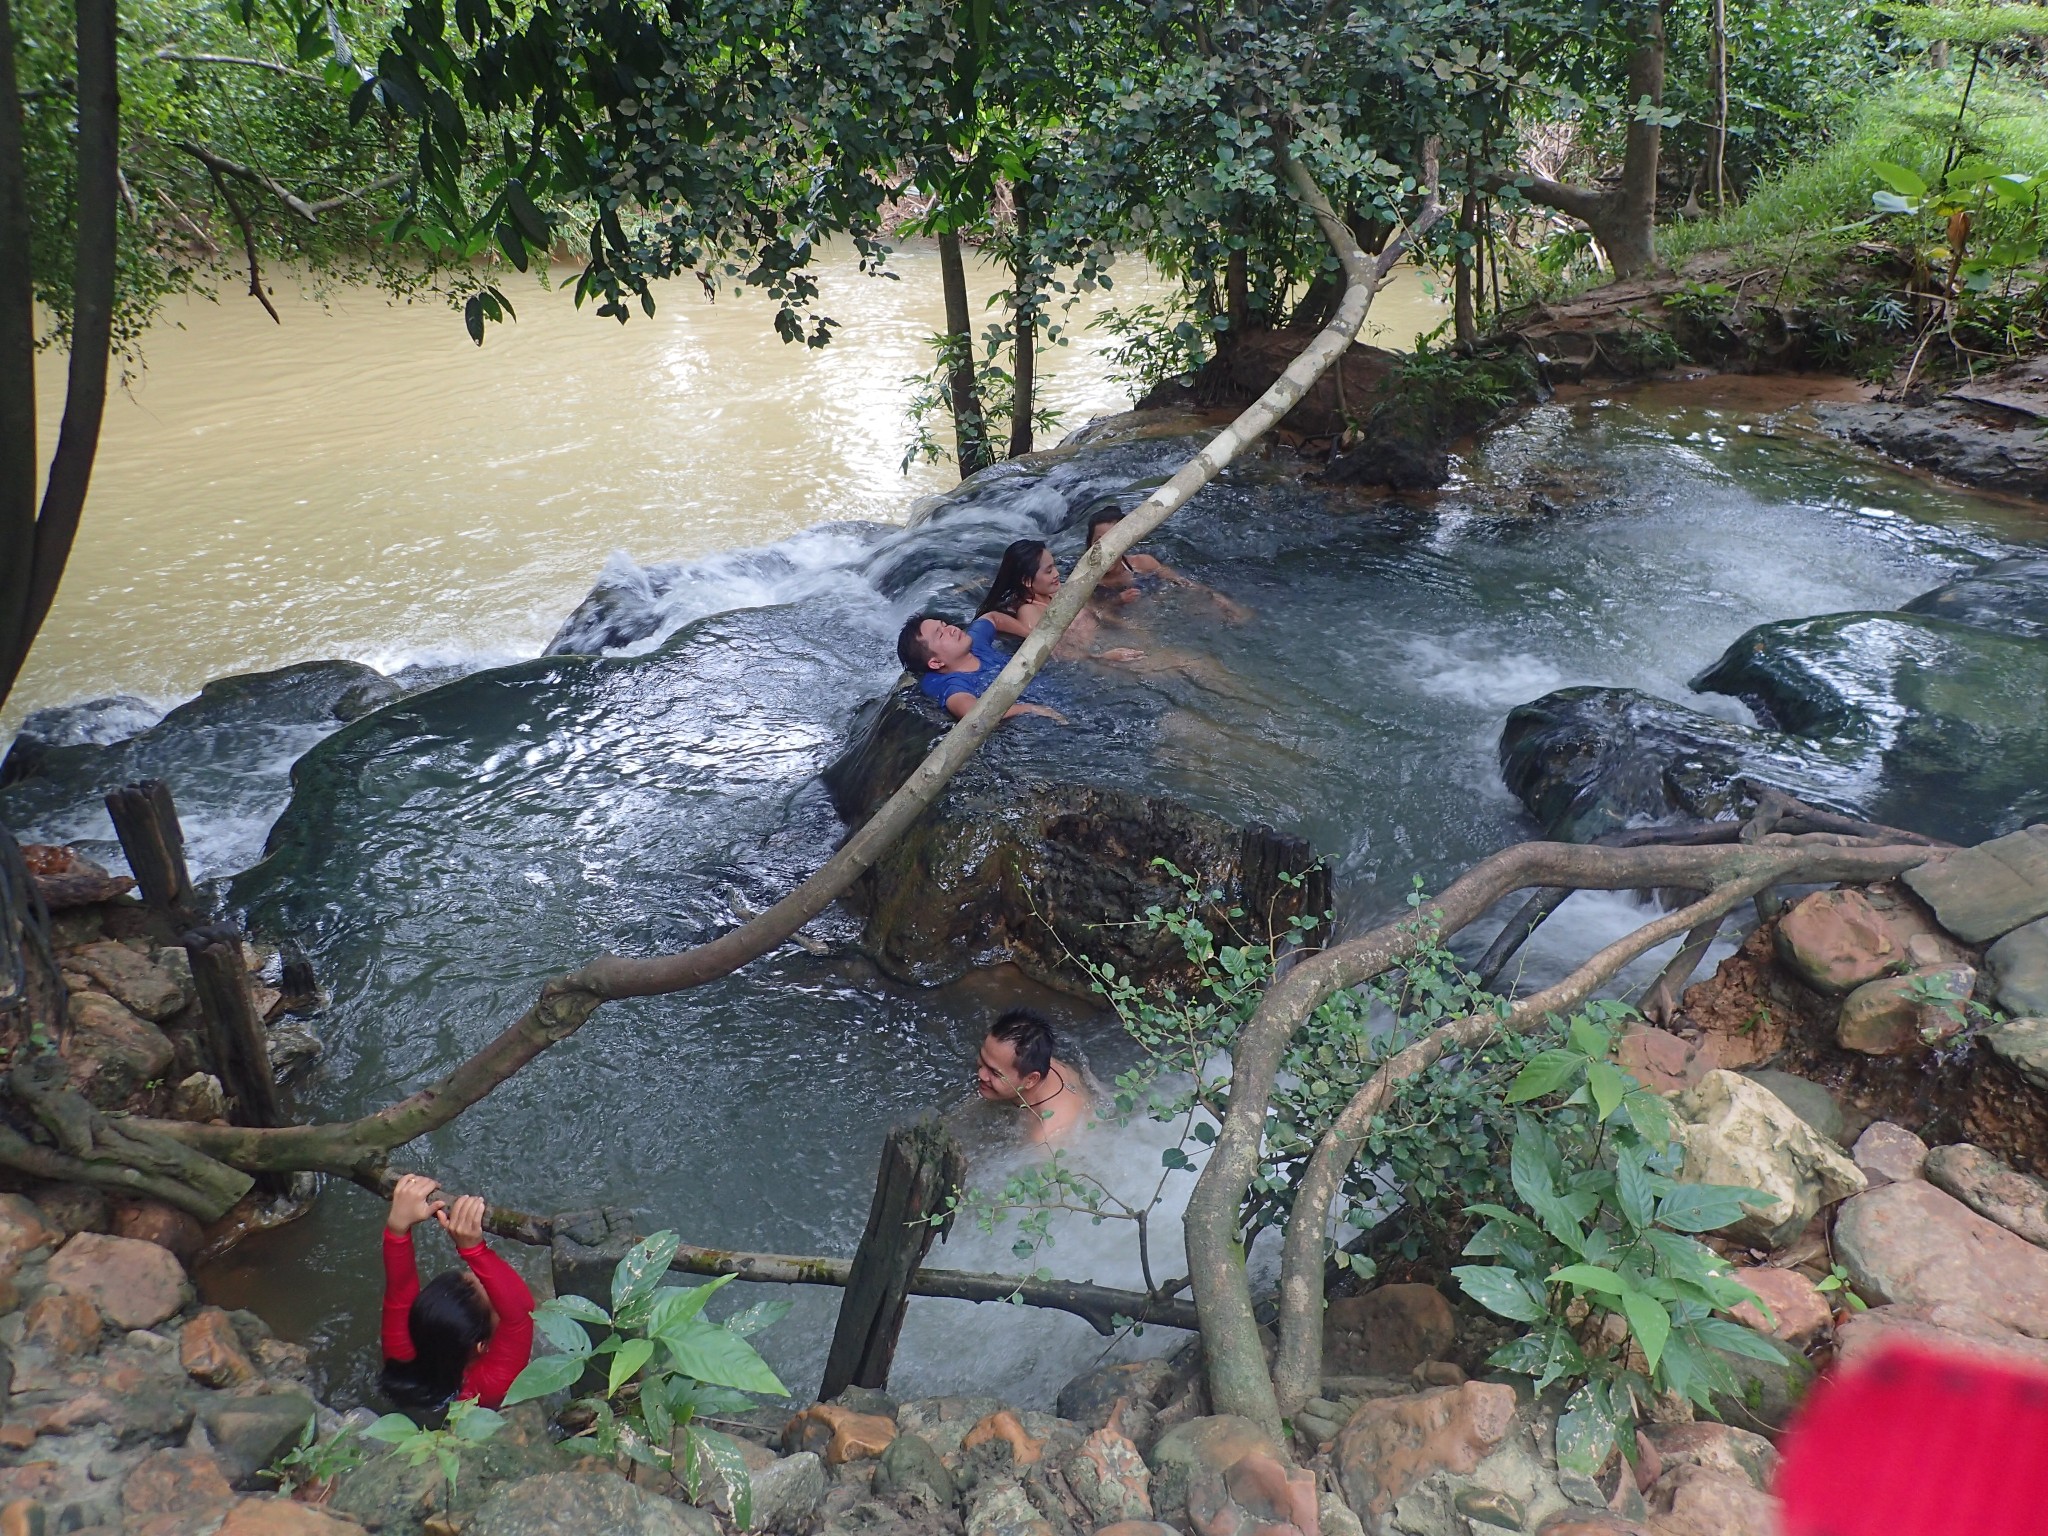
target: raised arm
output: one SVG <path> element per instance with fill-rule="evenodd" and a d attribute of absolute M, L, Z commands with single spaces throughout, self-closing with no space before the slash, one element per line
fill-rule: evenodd
<path fill-rule="evenodd" d="M 385 1288 L 380 1329 L 383 1355 L 388 1359 L 407 1363 L 416 1356 L 409 1328 L 409 1310 L 420 1289 L 411 1231 L 418 1223 L 440 1212 L 436 1180 L 419 1175 L 404 1175 L 395 1187 L 382 1241 Z"/>
<path fill-rule="evenodd" d="M 531 1291 L 514 1269 L 486 1245 L 481 1234 L 484 1205 L 479 1197 L 465 1196 L 457 1201 L 453 1212 L 439 1217 L 464 1260 L 481 1285 L 498 1321 L 482 1353 L 464 1374 L 462 1395 L 476 1399 L 483 1407 L 496 1407 L 531 1357 L 534 1331 L 532 1316 L 535 1304 Z"/>

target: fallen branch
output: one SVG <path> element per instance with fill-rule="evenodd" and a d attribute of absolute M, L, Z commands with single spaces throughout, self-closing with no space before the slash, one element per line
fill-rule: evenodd
<path fill-rule="evenodd" d="M 242 234 L 249 271 L 249 290 L 275 322 L 281 325 L 281 317 L 262 287 L 257 246 L 253 228 L 245 212 L 229 186 L 224 173 L 205 152 L 192 145 L 184 146 L 200 156 L 216 189 L 220 194 Z"/>
<path fill-rule="evenodd" d="M 250 57 L 207 53 L 183 53 L 167 48 L 156 52 L 153 57 L 160 61 L 188 64 L 216 65 L 246 67 L 308 82 L 324 87 L 328 82 L 321 76 L 272 61 Z"/>
<path fill-rule="evenodd" d="M 194 141 L 179 141 L 178 147 L 202 163 L 219 186 L 224 178 L 231 177 L 258 186 L 271 193 L 288 210 L 309 223 L 318 223 L 320 216 L 362 199 L 373 192 L 399 186 L 408 178 L 405 172 L 394 172 L 378 178 L 358 189 L 348 190 L 329 198 L 309 202 L 294 193 L 273 177 L 257 168 L 227 158 Z"/>
<path fill-rule="evenodd" d="M 677 993 L 723 977 L 778 947 L 848 890 L 921 815 L 997 726 L 1086 603 L 1102 576 L 1287 413 L 1355 339 L 1379 282 L 1439 215 L 1432 154 L 1429 195 L 1413 226 L 1390 241 L 1376 264 L 1369 262 L 1305 168 L 1289 160 L 1286 175 L 1345 265 L 1349 285 L 1334 317 L 1267 390 L 1080 559 L 1046 613 L 969 713 L 951 728 L 893 795 L 810 877 L 771 908 L 702 945 L 673 955 L 633 958 L 607 955 L 545 983 L 535 1004 L 500 1035 L 446 1076 L 385 1109 L 353 1122 L 263 1129 L 155 1121 L 155 1129 L 249 1171 L 321 1171 L 347 1176 L 378 1171 L 388 1151 L 451 1122 L 545 1049 L 574 1033 L 604 1001 Z"/>
<path fill-rule="evenodd" d="M 1270 987 L 1234 1049 L 1230 1101 L 1213 1150 L 1196 1183 L 1184 1219 L 1192 1280 L 1201 1312 L 1214 1410 L 1249 1417 L 1277 1435 L 1281 1412 L 1259 1337 L 1239 1241 L 1239 1213 L 1259 1166 L 1266 1112 L 1286 1045 L 1311 1012 L 1332 994 L 1381 974 L 1430 940 L 1451 937 L 1515 891 L 1536 887 L 1619 890 L 1666 889 L 1710 890 L 1768 875 L 1762 886 L 1783 882 L 1868 881 L 1889 877 L 1925 861 L 1934 851 L 1924 846 L 1853 844 L 1837 836 L 1790 837 L 1774 834 L 1750 845 L 1618 848 L 1543 842 L 1524 843 L 1492 855 L 1455 881 L 1432 903 L 1433 928 L 1407 918 L 1310 957 Z"/>

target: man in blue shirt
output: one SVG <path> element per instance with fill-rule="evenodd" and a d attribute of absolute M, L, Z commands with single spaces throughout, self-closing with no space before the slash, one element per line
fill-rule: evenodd
<path fill-rule="evenodd" d="M 899 636 L 898 655 L 905 668 L 918 678 L 920 689 L 957 719 L 964 718 L 1006 664 L 1008 658 L 995 645 L 995 627 L 984 615 L 964 629 L 937 615 L 921 614 L 908 619 Z M 1024 691 L 1024 698 L 1010 707 L 1003 718 L 1037 714 L 1065 724 L 1064 716 L 1039 702 L 1027 702 L 1036 686 L 1036 678 Z"/>

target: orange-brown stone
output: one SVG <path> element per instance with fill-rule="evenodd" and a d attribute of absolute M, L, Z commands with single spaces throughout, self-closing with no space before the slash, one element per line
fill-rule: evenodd
<path fill-rule="evenodd" d="M 1336 1440 L 1333 1459 L 1346 1501 L 1368 1524 L 1382 1519 L 1400 1497 L 1438 1471 L 1469 1472 L 1503 1440 L 1513 1425 L 1516 1403 L 1514 1388 L 1500 1384 L 1471 1382 L 1459 1387 L 1436 1389 L 1416 1395 L 1366 1401 L 1356 1412 Z"/>
<path fill-rule="evenodd" d="M 979 1445 L 997 1439 L 1007 1442 L 1011 1447 L 1015 1464 L 1019 1466 L 1034 1464 L 1042 1458 L 1045 1442 L 1028 1435 L 1014 1413 L 1007 1409 L 1002 1409 L 981 1418 L 962 1439 L 962 1450 L 970 1450 Z"/>
<path fill-rule="evenodd" d="M 103 1326 L 100 1312 L 89 1297 L 62 1292 L 47 1292 L 30 1305 L 24 1317 L 24 1338 L 45 1348 L 58 1358 L 70 1358 L 97 1350 Z"/>
<path fill-rule="evenodd" d="M 362 1536 L 363 1527 L 300 1502 L 277 1498 L 245 1498 L 234 1506 L 216 1536 Z"/>
<path fill-rule="evenodd" d="M 186 1536 L 218 1521 L 236 1502 L 236 1497 L 212 1456 L 195 1448 L 156 1451 L 131 1472 L 121 1490 L 126 1536 Z"/>
<path fill-rule="evenodd" d="M 1729 1277 L 1757 1295 L 1769 1313 L 1751 1303 L 1744 1303 L 1729 1314 L 1734 1320 L 1802 1351 L 1826 1338 L 1831 1330 L 1833 1309 L 1812 1280 L 1795 1270 L 1765 1266 L 1735 1270 Z"/>
<path fill-rule="evenodd" d="M 186 1323 L 179 1340 L 180 1363 L 190 1376 L 209 1387 L 224 1388 L 242 1385 L 255 1379 L 258 1373 L 246 1355 L 226 1313 L 217 1307 L 207 1307 Z"/>
<path fill-rule="evenodd" d="M 897 1427 L 891 1419 L 880 1415 L 863 1414 L 837 1404 L 819 1403 L 807 1408 L 788 1421 L 782 1433 L 785 1452 L 809 1451 L 819 1455 L 828 1465 L 842 1465 L 850 1461 L 878 1458 L 897 1434 Z"/>

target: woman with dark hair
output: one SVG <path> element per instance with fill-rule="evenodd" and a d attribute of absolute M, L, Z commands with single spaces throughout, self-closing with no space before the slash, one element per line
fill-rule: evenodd
<path fill-rule="evenodd" d="M 1170 586 L 1194 590 L 1206 594 L 1230 623 L 1242 623 L 1252 616 L 1250 612 L 1224 595 L 1188 577 L 1151 555 L 1134 550 L 1121 557 L 1099 580 L 1097 592 L 1108 595 L 1102 600 L 1129 603 L 1159 586 Z M 1087 526 L 1087 546 L 1093 548 L 1125 515 L 1111 509 L 1092 517 Z"/>
<path fill-rule="evenodd" d="M 1050 548 L 1041 540 L 1021 539 L 1007 546 L 988 593 L 977 610 L 977 617 L 986 617 L 998 632 L 1020 639 L 1035 629 L 1063 582 Z M 1144 652 L 1129 647 L 1093 648 L 1104 617 L 1085 606 L 1064 634 L 1054 653 L 1062 659 L 1086 659 L 1118 663 L 1142 661 Z"/>
<path fill-rule="evenodd" d="M 383 1370 L 380 1382 L 385 1395 L 402 1409 L 433 1410 L 453 1398 L 472 1399 L 487 1408 L 496 1408 L 532 1354 L 534 1298 L 524 1282 L 483 1240 L 484 1201 L 475 1195 L 458 1197 L 451 1208 L 438 1195 L 437 1181 L 420 1175 L 404 1175 L 394 1190 L 383 1241 L 386 1288 L 382 1317 Z M 447 1232 L 468 1269 L 443 1271 L 422 1289 L 418 1277 L 411 1230 L 431 1216 Z"/>

